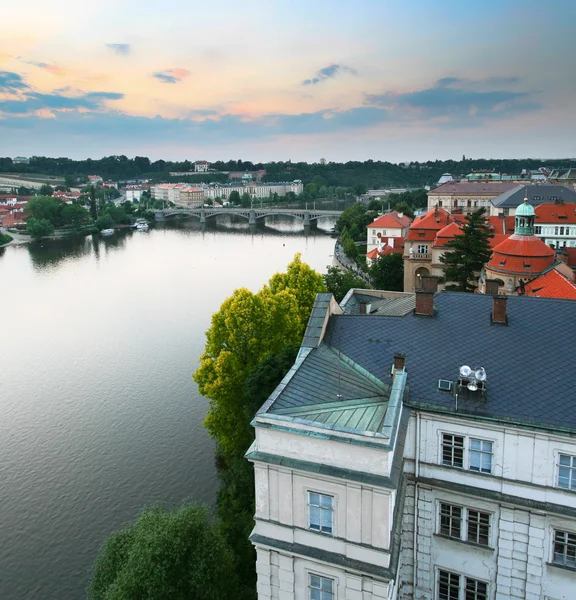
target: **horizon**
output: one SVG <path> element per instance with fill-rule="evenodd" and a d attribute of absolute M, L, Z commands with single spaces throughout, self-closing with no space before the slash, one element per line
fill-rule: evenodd
<path fill-rule="evenodd" d="M 181 0 L 168 0 L 159 7 L 127 0 L 122 4 L 129 18 L 119 20 L 117 4 L 104 0 L 86 7 L 67 0 L 56 0 L 48 9 L 38 0 L 9 4 L 4 19 L 12 24 L 0 41 L 0 155 L 69 157 L 110 156 L 110 146 L 120 155 L 181 160 L 184 155 L 215 161 L 221 156 L 257 155 L 259 162 L 285 161 L 287 155 L 294 162 L 381 160 L 394 163 L 432 160 L 455 160 L 460 156 L 491 156 L 497 152 L 505 159 L 532 155 L 569 156 L 575 153 L 576 121 L 573 117 L 576 57 L 576 42 L 570 30 L 576 16 L 576 3 L 551 0 L 542 19 L 541 4 L 531 0 L 486 0 L 481 8 L 454 0 L 402 2 L 398 0 L 358 0 L 352 8 L 342 0 L 293 1 L 268 4 L 250 0 L 240 11 L 232 0 L 221 0 L 193 7 Z"/>

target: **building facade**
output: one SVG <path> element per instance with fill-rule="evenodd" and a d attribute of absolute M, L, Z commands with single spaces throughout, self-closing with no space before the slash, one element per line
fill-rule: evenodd
<path fill-rule="evenodd" d="M 428 211 L 434 210 L 436 207 L 441 208 L 450 213 L 461 214 L 467 214 L 483 207 L 489 209 L 490 201 L 505 192 L 520 186 L 515 182 L 489 181 L 449 181 L 428 192 Z"/>
<path fill-rule="evenodd" d="M 576 589 L 576 428 L 571 371 L 576 355 L 572 327 L 574 306 L 570 301 L 435 292 L 435 278 L 427 278 L 411 307 L 406 298 L 381 298 L 378 313 L 362 312 L 362 292 L 352 291 L 339 307 L 329 294 L 318 295 L 296 363 L 254 419 L 256 438 L 246 457 L 255 464 L 256 524 L 251 539 L 257 551 L 258 598 L 308 600 L 502 600 L 512 598 L 532 600 L 572 600 Z M 552 343 L 568 352 L 562 361 L 539 349 Z"/>
<path fill-rule="evenodd" d="M 384 243 L 394 246 L 394 240 L 391 245 L 389 241 L 392 238 L 404 238 L 408 232 L 412 219 L 406 215 L 397 211 L 393 211 L 377 218 L 367 226 L 367 254 Z"/>

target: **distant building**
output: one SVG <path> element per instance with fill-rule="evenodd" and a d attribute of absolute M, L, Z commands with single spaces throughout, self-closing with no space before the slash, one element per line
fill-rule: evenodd
<path fill-rule="evenodd" d="M 489 201 L 498 196 L 518 186 L 518 184 L 513 182 L 489 181 L 449 181 L 428 192 L 428 212 L 436 208 L 441 208 L 449 213 L 460 214 L 467 214 L 483 207 L 489 210 Z"/>
<path fill-rule="evenodd" d="M 207 172 L 209 169 L 210 163 L 206 161 L 200 160 L 202 161 L 195 161 L 194 164 L 194 168 L 195 172 Z"/>
<path fill-rule="evenodd" d="M 192 207 L 196 207 L 202 205 L 204 201 L 204 189 L 200 186 L 185 186 L 179 190 L 179 200 L 176 204 L 181 206 Z"/>
<path fill-rule="evenodd" d="M 102 183 L 102 187 L 118 189 L 118 184 L 119 183 L 108 180 L 108 181 Z"/>
<path fill-rule="evenodd" d="M 101 176 L 97 175 L 89 175 L 88 178 L 88 184 L 91 185 L 98 185 L 102 183 L 103 182 L 103 178 Z"/>
<path fill-rule="evenodd" d="M 325 158 L 321 158 L 319 162 L 320 165 L 326 165 L 326 160 Z"/>
<path fill-rule="evenodd" d="M 393 211 L 377 218 L 367 226 L 367 252 L 368 254 L 383 243 L 388 243 L 388 245 L 395 246 L 393 241 L 391 245 L 387 240 L 390 238 L 404 238 L 408 232 L 412 219 L 406 215 L 397 211 Z"/>
<path fill-rule="evenodd" d="M 142 195 L 143 190 L 142 186 L 136 185 L 130 185 L 125 188 L 126 201 L 136 202 L 134 201 L 140 202 Z"/>
<path fill-rule="evenodd" d="M 441 185 L 445 183 L 450 182 L 454 180 L 454 177 L 449 173 L 444 173 L 440 178 L 437 183 L 437 185 Z"/>
<path fill-rule="evenodd" d="M 29 164 L 29 159 L 25 157 L 14 157 L 12 160 L 13 164 L 22 164 L 26 165 Z"/>
<path fill-rule="evenodd" d="M 517 184 L 504 191 L 500 194 L 490 199 L 489 206 L 489 215 L 498 215 L 513 216 L 517 207 L 522 205 L 524 198 L 528 198 L 528 203 L 533 206 L 537 206 L 541 204 L 550 203 L 554 204 L 559 203 L 576 205 L 576 191 L 572 190 L 565 186 L 556 184 L 548 184 L 526 185 Z"/>
<path fill-rule="evenodd" d="M 537 277 L 526 284 L 520 286 L 517 290 L 518 295 L 525 296 L 534 296 L 544 298 L 552 298 L 576 300 L 576 283 L 563 273 L 556 269 L 552 268 Z"/>
<path fill-rule="evenodd" d="M 534 207 L 535 215 L 535 224 L 534 229 L 535 235 L 541 239 L 548 245 L 556 248 L 567 247 L 576 248 L 576 203 L 565 204 L 561 197 L 554 203 L 546 203 L 538 205 Z"/>
<path fill-rule="evenodd" d="M 232 171 L 228 172 L 228 181 L 242 180 L 246 180 L 248 175 L 251 180 L 254 180 L 260 182 L 266 174 L 266 170 L 264 169 L 254 171 Z"/>

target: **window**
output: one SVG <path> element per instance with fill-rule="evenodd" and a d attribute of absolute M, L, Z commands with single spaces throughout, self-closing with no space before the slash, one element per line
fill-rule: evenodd
<path fill-rule="evenodd" d="M 540 235 L 542 232 L 542 227 L 540 226 L 535 226 L 535 233 L 536 235 Z"/>
<path fill-rule="evenodd" d="M 470 464 L 469 466 L 470 470 L 485 473 L 490 473 L 492 470 L 492 442 L 478 439 L 470 439 Z"/>
<path fill-rule="evenodd" d="M 489 543 L 490 519 L 490 514 L 468 509 L 467 514 L 467 541 L 481 545 L 487 546 Z"/>
<path fill-rule="evenodd" d="M 487 583 L 447 571 L 441 570 L 438 573 L 438 600 L 488 600 L 488 587 Z"/>
<path fill-rule="evenodd" d="M 576 490 L 576 456 L 572 456 L 559 454 L 558 483 L 558 487 L 571 490 Z"/>
<path fill-rule="evenodd" d="M 576 568 L 576 534 L 560 531 L 554 531 L 553 563 L 568 566 Z"/>
<path fill-rule="evenodd" d="M 439 571 L 438 590 L 438 600 L 459 600 L 460 576 L 456 574 L 441 570 Z"/>
<path fill-rule="evenodd" d="M 551 202 L 554 202 L 558 200 L 558 197 L 556 196 L 549 196 L 548 200 Z"/>
<path fill-rule="evenodd" d="M 426 245 L 418 245 L 418 253 L 420 254 L 424 254 L 428 253 L 428 246 Z"/>
<path fill-rule="evenodd" d="M 450 537 L 460 539 L 461 535 L 462 508 L 448 504 L 441 503 L 440 508 L 440 533 Z"/>
<path fill-rule="evenodd" d="M 560 227 L 560 235 L 564 235 L 564 227 Z"/>
<path fill-rule="evenodd" d="M 541 200 L 541 197 L 539 196 L 532 196 L 532 200 L 533 202 L 537 202 Z"/>
<path fill-rule="evenodd" d="M 464 439 L 463 437 L 449 434 L 443 434 L 442 443 L 442 461 L 444 465 L 459 467 L 463 467 Z"/>
<path fill-rule="evenodd" d="M 309 528 L 313 530 L 325 533 L 333 533 L 333 516 L 334 512 L 333 505 L 334 498 L 331 496 L 313 492 L 308 492 L 309 518 Z"/>
<path fill-rule="evenodd" d="M 440 503 L 439 522 L 438 531 L 440 535 L 444 535 L 451 538 L 485 546 L 489 546 L 490 520 L 490 514 L 471 509 L 453 505 L 446 503 Z"/>
<path fill-rule="evenodd" d="M 334 580 L 332 579 L 310 574 L 309 577 L 309 596 L 310 600 L 333 600 L 335 596 L 334 593 Z"/>

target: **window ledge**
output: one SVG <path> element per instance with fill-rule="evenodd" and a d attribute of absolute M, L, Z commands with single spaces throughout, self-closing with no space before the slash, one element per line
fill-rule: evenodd
<path fill-rule="evenodd" d="M 435 537 L 451 541 L 475 548 L 488 551 L 489 552 L 494 552 L 494 548 L 490 546 L 475 543 L 470 541 L 464 540 L 457 538 L 448 536 L 443 534 L 435 533 L 434 535 Z"/>
<path fill-rule="evenodd" d="M 550 562 L 546 562 L 547 566 L 548 566 L 565 570 L 575 573 L 576 573 L 576 566 L 571 566 L 558 563 Z"/>

